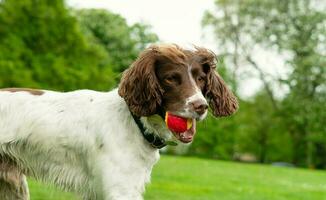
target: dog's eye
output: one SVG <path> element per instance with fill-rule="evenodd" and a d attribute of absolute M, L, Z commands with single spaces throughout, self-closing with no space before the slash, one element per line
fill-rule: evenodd
<path fill-rule="evenodd" d="M 176 73 L 175 75 L 171 75 L 167 76 L 164 78 L 164 82 L 168 84 L 179 84 L 180 82 L 180 75 L 179 77 Z"/>
<path fill-rule="evenodd" d="M 166 77 L 164 80 L 166 83 L 171 84 L 174 82 L 175 82 L 175 78 L 172 76 L 168 76 L 170 77 Z"/>
<path fill-rule="evenodd" d="M 203 82 L 205 79 L 205 77 L 203 76 L 198 76 L 197 81 L 199 82 Z"/>

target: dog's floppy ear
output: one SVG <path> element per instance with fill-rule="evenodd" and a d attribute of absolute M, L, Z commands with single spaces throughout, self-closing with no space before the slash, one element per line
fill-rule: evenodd
<path fill-rule="evenodd" d="M 207 82 L 204 91 L 206 97 L 209 101 L 209 104 L 212 110 L 214 115 L 218 117 L 231 115 L 233 113 L 238 109 L 238 103 L 236 98 L 229 88 L 227 86 L 224 81 L 220 76 L 215 70 L 216 66 L 216 57 L 214 53 L 204 48 L 196 48 L 196 52 L 200 58 L 200 62 L 203 66 L 204 70 L 207 74 Z"/>
<path fill-rule="evenodd" d="M 156 61 L 157 49 L 154 47 L 150 47 L 141 53 L 134 63 L 131 66 L 131 67 L 124 72 L 120 83 L 118 92 L 121 97 L 125 100 L 129 108 L 132 113 L 138 116 L 148 116 L 152 115 L 156 113 L 157 109 L 161 104 L 161 98 L 163 92 L 158 81 L 156 77 L 155 72 L 154 66 Z"/>

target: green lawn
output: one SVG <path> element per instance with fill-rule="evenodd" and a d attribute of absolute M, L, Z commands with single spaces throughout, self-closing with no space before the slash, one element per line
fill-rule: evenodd
<path fill-rule="evenodd" d="M 284 168 L 250 164 L 244 164 L 203 159 L 166 156 L 162 156 L 159 164 L 155 166 L 152 176 L 152 183 L 147 187 L 147 191 L 145 195 L 145 200 L 216 200 L 314 200 L 326 200 L 326 172 L 301 169 Z M 52 188 L 42 186 L 36 182 L 30 181 L 31 195 L 31 200 L 69 200 L 76 199 L 70 194 L 60 192 Z"/>

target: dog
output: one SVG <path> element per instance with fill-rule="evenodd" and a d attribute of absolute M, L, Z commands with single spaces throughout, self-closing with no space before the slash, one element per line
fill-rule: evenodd
<path fill-rule="evenodd" d="M 196 122 L 204 119 L 210 106 L 213 115 L 218 117 L 230 115 L 236 111 L 238 107 L 237 99 L 228 88 L 219 74 L 215 71 L 216 63 L 216 57 L 214 53 L 204 48 L 196 47 L 192 49 L 186 49 L 176 45 L 153 45 L 144 50 L 135 61 L 123 74 L 118 88 L 108 92 L 100 92 L 88 90 L 78 90 L 64 93 L 52 91 L 18 88 L 0 89 L 0 199 L 5 200 L 21 199 L 26 200 L 30 198 L 26 176 L 30 176 L 36 179 L 56 185 L 68 191 L 74 191 L 84 199 L 111 200 L 141 200 L 145 185 L 149 182 L 152 168 L 159 158 L 159 149 L 169 144 L 192 142 L 196 131 Z M 190 119 L 193 126 L 181 134 L 170 131 L 164 120 L 164 116 L 167 112 L 184 119 Z"/>

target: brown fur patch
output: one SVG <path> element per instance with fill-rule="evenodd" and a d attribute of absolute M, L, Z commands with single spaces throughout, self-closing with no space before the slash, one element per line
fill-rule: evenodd
<path fill-rule="evenodd" d="M 44 94 L 44 91 L 39 90 L 35 89 L 25 88 L 3 88 L 5 89 L 0 89 L 0 91 L 18 92 L 27 92 L 33 95 L 40 96 Z"/>
<path fill-rule="evenodd" d="M 25 200 L 29 199 L 28 189 L 27 187 L 26 180 L 24 175 L 14 162 L 10 161 L 10 159 L 6 159 L 0 156 L 0 194 L 1 200 L 11 200 L 15 199 L 20 200 Z"/>
<path fill-rule="evenodd" d="M 18 185 L 20 181 L 21 172 L 17 166 L 11 162 L 5 161 L 1 161 L 0 164 L 0 179 L 2 179 L 11 184 L 12 185 Z"/>

